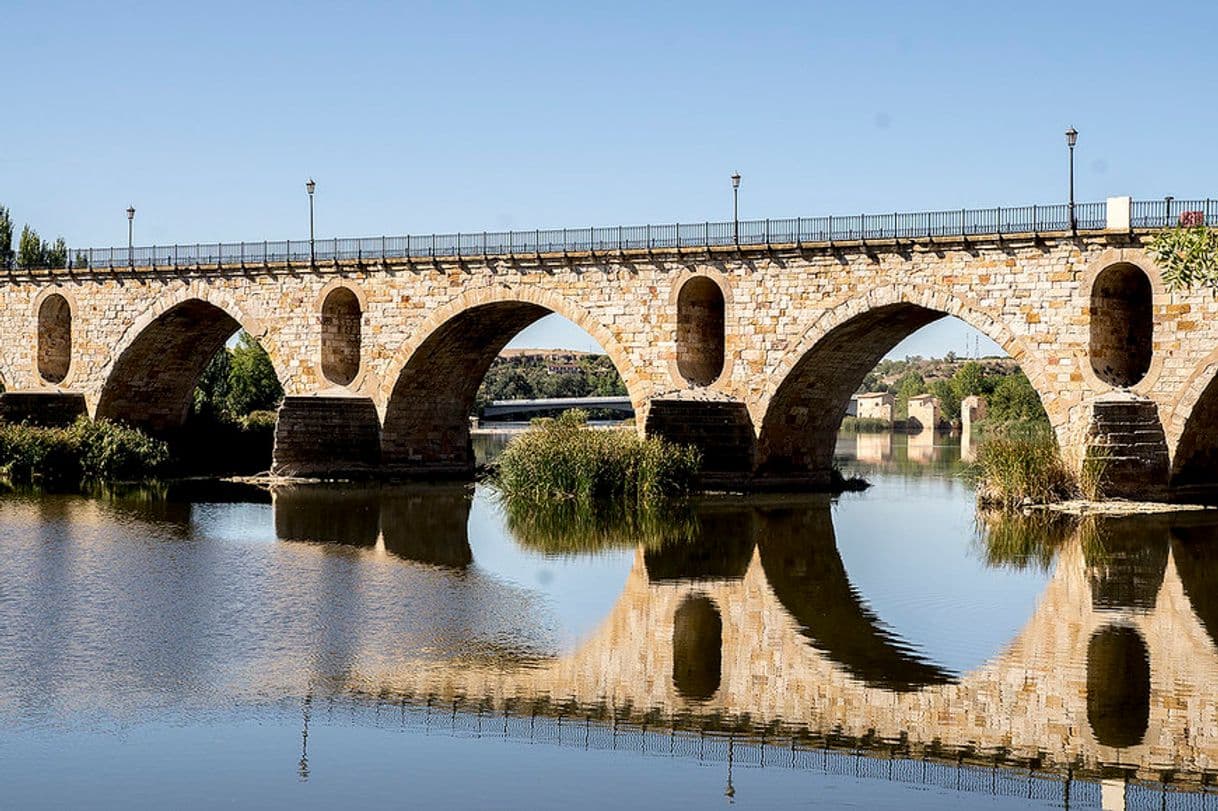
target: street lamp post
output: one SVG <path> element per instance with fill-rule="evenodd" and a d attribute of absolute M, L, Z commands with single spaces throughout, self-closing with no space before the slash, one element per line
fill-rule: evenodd
<path fill-rule="evenodd" d="M 1077 236 L 1077 221 L 1075 211 L 1074 170 L 1074 150 L 1078 136 L 1078 132 L 1071 126 L 1065 133 L 1066 138 L 1069 150 L 1069 214 L 1071 231 L 1072 235 Z"/>
<path fill-rule="evenodd" d="M 737 247 L 739 246 L 739 229 L 738 206 L 738 192 L 741 180 L 741 176 L 738 171 L 731 174 L 731 179 L 733 191 L 733 227 L 734 241 Z"/>
<path fill-rule="evenodd" d="M 310 267 L 315 269 L 315 251 L 314 228 L 314 192 L 317 184 L 311 177 L 306 183 L 306 188 L 309 198 L 309 214 L 310 236 Z"/>
<path fill-rule="evenodd" d="M 129 268 L 134 268 L 133 251 L 133 221 L 135 214 L 135 210 L 132 204 L 126 211 L 127 216 L 129 223 L 129 237 L 128 250 Z"/>
<path fill-rule="evenodd" d="M 1172 204 L 1174 197 L 1168 194 L 1165 198 L 1165 227 L 1170 227 L 1172 224 Z"/>

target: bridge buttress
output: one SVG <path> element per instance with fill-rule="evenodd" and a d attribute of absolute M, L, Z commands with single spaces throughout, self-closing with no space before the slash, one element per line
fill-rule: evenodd
<path fill-rule="evenodd" d="M 279 410 L 273 454 L 272 471 L 275 475 L 301 477 L 323 477 L 370 476 L 376 474 L 380 461 L 380 423 L 375 406 L 370 398 L 349 396 L 286 396 Z"/>
<path fill-rule="evenodd" d="M 80 416 L 87 416 L 88 411 L 84 395 L 78 393 L 57 391 L 10 391 L 0 394 L 0 421 L 11 423 L 27 423 L 33 425 L 49 427 L 60 427 L 70 425 Z"/>
<path fill-rule="evenodd" d="M 748 489 L 751 485 L 754 464 L 755 434 L 746 405 L 738 401 L 718 400 L 665 399 L 650 400 L 644 425 L 644 434 L 695 447 L 702 453 L 702 483 L 710 488 Z"/>

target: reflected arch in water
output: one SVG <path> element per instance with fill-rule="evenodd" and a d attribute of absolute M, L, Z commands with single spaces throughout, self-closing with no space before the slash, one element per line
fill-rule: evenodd
<path fill-rule="evenodd" d="M 1125 625 L 1108 625 L 1097 630 L 1090 638 L 1087 650 L 1087 716 L 1094 736 L 1101 745 L 1117 748 L 1125 748 L 1140 744 L 1148 728 L 1151 689 L 1149 652 L 1141 635 L 1135 628 Z"/>
<path fill-rule="evenodd" d="M 1193 612 L 1204 628 L 1212 643 L 1218 647 L 1218 527 L 1199 525 L 1172 528 L 1171 555 L 1185 594 Z"/>
<path fill-rule="evenodd" d="M 722 680 L 722 649 L 723 623 L 718 607 L 712 599 L 702 594 L 692 594 L 685 597 L 674 612 L 672 641 L 673 669 L 672 677 L 674 688 L 683 698 L 693 701 L 706 701 L 711 699 L 718 690 Z"/>
<path fill-rule="evenodd" d="M 926 660 L 914 648 L 887 629 L 879 618 L 870 610 L 850 582 L 837 548 L 828 499 L 806 507 L 758 510 L 757 536 L 761 566 L 774 595 L 798 624 L 802 633 L 813 645 L 855 677 L 870 686 L 899 691 L 916 690 L 926 686 L 954 682 L 957 675 Z"/>

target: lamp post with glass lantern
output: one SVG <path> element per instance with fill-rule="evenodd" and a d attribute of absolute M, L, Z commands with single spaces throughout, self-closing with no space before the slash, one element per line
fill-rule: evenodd
<path fill-rule="evenodd" d="M 731 180 L 733 191 L 733 231 L 735 244 L 739 247 L 739 229 L 738 206 L 738 192 L 741 180 L 741 176 L 738 171 L 731 174 Z"/>
<path fill-rule="evenodd" d="M 315 250 L 314 227 L 314 194 L 317 183 L 310 177 L 305 184 L 309 199 L 310 248 L 310 267 L 315 268 Z"/>
<path fill-rule="evenodd" d="M 1075 211 L 1074 170 L 1074 150 L 1078 136 L 1077 130 L 1071 126 L 1065 133 L 1066 138 L 1069 151 L 1069 214 L 1071 231 L 1072 235 L 1077 235 L 1077 221 Z"/>
<path fill-rule="evenodd" d="M 133 248 L 133 221 L 135 214 L 135 210 L 132 204 L 126 211 L 127 216 L 129 223 L 129 236 L 128 251 L 129 267 L 134 269 Z"/>

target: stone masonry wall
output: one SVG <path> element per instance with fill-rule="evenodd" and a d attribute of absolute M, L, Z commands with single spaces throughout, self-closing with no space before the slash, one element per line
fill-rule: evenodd
<path fill-rule="evenodd" d="M 0 375 L 9 390 L 79 393 L 92 414 L 105 399 L 119 419 L 153 391 L 178 396 L 194 382 L 164 379 L 201 368 L 189 354 L 190 339 L 171 344 L 174 361 L 158 369 L 158 352 L 131 355 L 145 371 L 136 386 L 120 360 L 148 330 L 172 322 L 172 309 L 192 300 L 204 301 L 255 335 L 268 350 L 288 395 L 307 396 L 323 392 L 367 397 L 384 421 L 400 374 L 414 355 L 446 322 L 479 305 L 516 301 L 557 312 L 591 333 L 621 371 L 643 426 L 652 399 L 693 396 L 742 403 L 759 438 L 758 465 L 777 452 L 787 467 L 814 462 L 796 437 L 809 423 L 810 400 L 783 394 L 783 381 L 836 329 L 870 313 L 870 328 L 823 356 L 842 391 L 854 391 L 856 369 L 938 313 L 957 315 L 991 337 L 1025 368 L 1067 450 L 1082 451 L 1095 398 L 1113 390 L 1093 373 L 1089 354 L 1092 280 L 1107 267 L 1128 262 L 1147 272 L 1153 293 L 1153 351 L 1149 371 L 1130 391 L 1157 404 L 1170 453 L 1185 433 L 1190 415 L 1218 368 L 1218 301 L 1207 291 L 1168 293 L 1136 235 L 1118 234 L 941 243 L 852 245 L 797 249 L 640 252 L 624 256 L 582 256 L 325 266 L 315 270 L 272 268 L 71 272 L 32 276 L 13 273 L 0 284 Z M 695 275 L 717 283 L 725 297 L 724 371 L 706 388 L 688 383 L 677 367 L 678 290 Z M 322 376 L 322 304 L 337 286 L 349 287 L 362 305 L 358 375 L 341 387 Z M 71 310 L 71 362 L 63 381 L 51 384 L 38 372 L 38 314 L 40 301 L 52 294 L 63 295 Z M 460 375 L 460 358 L 430 366 Z M 153 405 L 162 420 L 171 418 L 179 404 Z M 400 445 L 403 457 L 420 453 L 411 440 Z M 192 329 L 192 318 L 178 318 L 174 330 Z M 210 336 L 198 351 L 211 349 Z"/>

